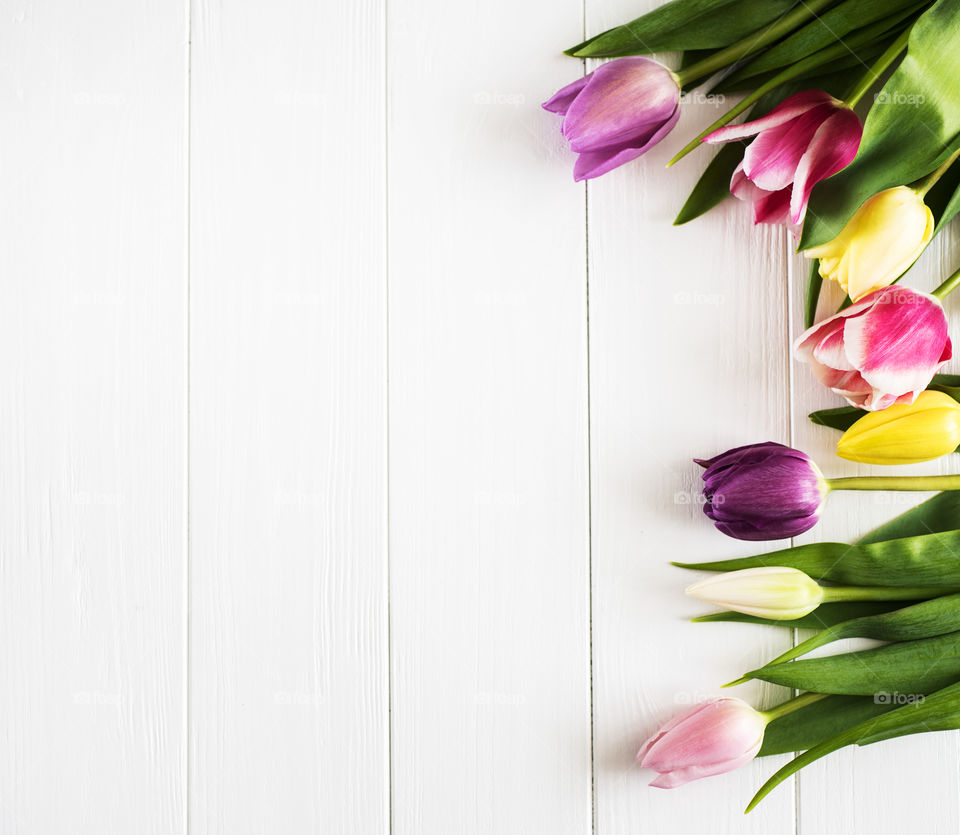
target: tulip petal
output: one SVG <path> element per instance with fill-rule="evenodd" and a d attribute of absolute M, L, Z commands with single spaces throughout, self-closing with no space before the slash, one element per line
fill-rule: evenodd
<path fill-rule="evenodd" d="M 725 761 L 702 765 L 695 765 L 678 768 L 672 771 L 661 774 L 648 784 L 652 787 L 663 788 L 674 788 L 700 778 L 713 776 L 734 770 L 748 763 L 754 759 L 762 746 L 762 737 L 755 745 L 740 755 Z"/>
<path fill-rule="evenodd" d="M 571 104 L 583 88 L 589 81 L 592 75 L 592 73 L 578 79 L 562 88 L 552 97 L 540 106 L 547 111 L 561 115 L 565 115 Z"/>
<path fill-rule="evenodd" d="M 895 399 L 924 389 L 943 362 L 942 355 L 950 353 L 946 319 L 942 308 L 935 298 L 895 285 L 880 291 L 868 316 L 856 317 L 847 321 L 844 327 L 844 342 L 847 355 L 865 380 L 880 394 L 892 395 Z M 882 408 L 878 402 L 872 402 L 865 408 Z"/>
<path fill-rule="evenodd" d="M 786 223 L 789 219 L 789 211 L 791 191 L 789 187 L 778 191 L 765 192 L 763 197 L 755 201 L 753 205 L 754 215 L 754 224 L 760 224 L 764 223 L 771 224 Z"/>
<path fill-rule="evenodd" d="M 666 122 L 646 137 L 635 138 L 629 142 L 612 148 L 599 149 L 594 151 L 581 152 L 574 166 L 574 180 L 580 181 L 597 177 L 644 154 L 653 147 L 672 130 L 680 116 L 679 108 Z"/>
<path fill-rule="evenodd" d="M 833 97 L 821 90 L 805 90 L 797 93 L 787 98 L 764 117 L 737 125 L 724 126 L 707 135 L 703 141 L 710 143 L 724 142 L 756 135 L 763 131 L 771 129 L 797 118 L 815 106 L 836 101 Z"/>
<path fill-rule="evenodd" d="M 799 163 L 818 129 L 835 109 L 834 104 L 824 104 L 813 108 L 791 121 L 761 132 L 746 149 L 743 162 L 745 174 L 760 188 L 770 191 L 782 189 L 793 183 Z"/>
<path fill-rule="evenodd" d="M 819 182 L 831 176 L 846 167 L 856 156 L 862 136 L 862 125 L 856 114 L 844 106 L 825 120 L 816 131 L 801 159 L 797 168 L 792 191 L 790 210 L 791 220 L 797 224 L 802 222 L 813 187 Z"/>
<path fill-rule="evenodd" d="M 636 138 L 649 136 L 677 114 L 679 102 L 679 88 L 672 73 L 662 65 L 648 58 L 630 56 L 603 64 L 594 71 L 589 81 L 571 103 L 565 115 L 562 130 L 572 149 L 577 152 L 590 151 L 638 143 Z"/>

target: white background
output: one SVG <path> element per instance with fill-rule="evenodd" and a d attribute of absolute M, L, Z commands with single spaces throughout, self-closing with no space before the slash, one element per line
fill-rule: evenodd
<path fill-rule="evenodd" d="M 732 202 L 683 229 L 670 223 L 706 159 L 702 151 L 666 173 L 668 156 L 719 112 L 713 103 L 691 103 L 674 135 L 647 157 L 586 186 L 574 184 L 558 121 L 538 104 L 584 71 L 560 49 L 647 10 L 654 0 L 484 0 L 224 1 L 4 0 L 0 6 L 0 450 L 0 832 L 33 835 L 69 833 L 339 833 L 415 835 L 554 833 L 955 833 L 960 825 L 957 736 L 919 736 L 833 756 L 779 789 L 746 819 L 741 808 L 783 757 L 672 791 L 654 790 L 632 760 L 640 741 L 673 713 L 786 647 L 792 636 L 776 629 L 685 621 L 704 610 L 681 594 L 690 577 L 666 561 L 757 553 L 762 547 L 723 538 L 700 513 L 695 457 L 756 440 L 791 442 L 815 454 L 829 476 L 856 472 L 831 454 L 836 435 L 806 422 L 807 411 L 839 403 L 790 360 L 806 274 L 783 230 L 752 227 L 745 207 Z M 806 537 L 854 538 L 920 497 L 833 495 L 821 525 Z M 925 256 L 909 282 L 927 288 L 956 266 L 957 253 L 942 239 Z M 744 687 L 742 695 L 766 706 L 788 697 L 780 688 Z"/>

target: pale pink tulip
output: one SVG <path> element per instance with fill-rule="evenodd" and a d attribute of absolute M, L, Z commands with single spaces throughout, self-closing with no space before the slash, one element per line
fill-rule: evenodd
<path fill-rule="evenodd" d="M 811 191 L 818 182 L 838 172 L 852 161 L 858 150 L 862 134 L 862 125 L 856 114 L 842 102 L 820 90 L 807 90 L 788 97 L 764 117 L 741 124 L 723 127 L 707 135 L 703 141 L 710 143 L 724 142 L 754 136 L 732 178 L 730 188 L 732 194 L 739 199 L 753 204 L 755 223 L 802 223 Z"/>
<path fill-rule="evenodd" d="M 870 411 L 882 410 L 895 403 L 912 403 L 927 386 L 936 372 L 953 354 L 945 315 L 938 298 L 901 286 L 887 286 L 865 296 L 859 301 L 811 328 L 801 335 L 795 345 L 796 357 L 810 363 L 818 379 L 854 406 Z"/>
<path fill-rule="evenodd" d="M 761 749 L 767 718 L 742 700 L 734 698 L 716 698 L 696 705 L 673 719 L 643 744 L 637 755 L 640 766 L 658 771 L 660 775 L 649 785 L 662 788 L 672 788 L 696 779 L 731 771 L 751 761 Z"/>

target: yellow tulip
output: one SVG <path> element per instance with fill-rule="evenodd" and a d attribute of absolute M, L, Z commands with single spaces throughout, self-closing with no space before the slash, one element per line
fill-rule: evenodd
<path fill-rule="evenodd" d="M 803 572 L 792 568 L 771 566 L 745 569 L 716 575 L 692 585 L 685 590 L 687 594 L 730 610 L 768 619 L 789 620 L 803 617 L 816 609 L 823 600 L 824 590 L 811 578 Z"/>
<path fill-rule="evenodd" d="M 917 191 L 907 186 L 898 186 L 878 193 L 870 198 L 860 207 L 837 237 L 823 245 L 804 250 L 805 257 L 820 259 L 819 272 L 823 278 L 834 280 L 854 300 L 891 284 L 916 260 L 932 238 L 934 225 L 932 212 Z"/>
<path fill-rule="evenodd" d="M 944 392 L 926 390 L 911 404 L 895 404 L 882 411 L 867 412 L 846 431 L 838 443 L 837 454 L 843 459 L 870 464 L 907 464 L 931 460 L 954 451 L 960 444 L 960 404 Z"/>

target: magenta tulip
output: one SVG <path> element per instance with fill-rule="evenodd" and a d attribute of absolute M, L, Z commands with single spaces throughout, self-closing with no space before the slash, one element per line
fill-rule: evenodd
<path fill-rule="evenodd" d="M 703 140 L 712 144 L 754 136 L 732 178 L 730 188 L 735 197 L 753 204 L 755 223 L 802 223 L 811 191 L 817 183 L 841 170 L 853 160 L 859 147 L 863 129 L 859 118 L 848 106 L 822 91 L 808 90 L 788 97 L 763 118 L 741 124 L 723 127 L 707 135 Z"/>
<path fill-rule="evenodd" d="M 675 76 L 670 70 L 652 59 L 641 57 L 625 57 L 605 63 L 589 74 L 565 87 L 542 105 L 544 109 L 563 116 L 561 131 L 573 151 L 579 155 L 574 168 L 575 181 L 594 178 L 642 155 L 667 135 L 679 119 L 680 89 Z"/>
<path fill-rule="evenodd" d="M 716 698 L 697 705 L 674 718 L 644 743 L 637 755 L 640 765 L 661 773 L 649 785 L 662 788 L 673 788 L 696 779 L 728 772 L 750 762 L 761 749 L 767 717 L 741 700 L 733 698 Z"/>
<path fill-rule="evenodd" d="M 953 354 L 945 315 L 938 298 L 895 284 L 869 294 L 856 303 L 807 330 L 796 342 L 795 351 L 798 358 L 810 363 L 818 379 L 853 405 L 869 411 L 882 410 L 895 403 L 912 403 L 927 386 L 935 373 Z"/>

